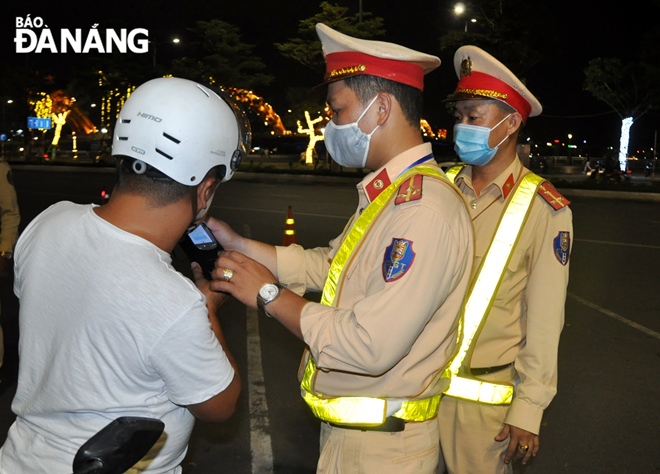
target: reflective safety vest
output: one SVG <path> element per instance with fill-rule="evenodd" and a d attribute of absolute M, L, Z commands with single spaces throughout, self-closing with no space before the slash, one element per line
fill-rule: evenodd
<path fill-rule="evenodd" d="M 324 421 L 341 424 L 370 425 L 376 426 L 385 423 L 387 404 L 387 398 L 350 396 L 334 397 L 325 397 L 321 394 L 312 393 L 317 370 L 317 366 L 308 349 L 303 360 L 305 367 L 300 386 L 302 396 L 316 417 Z M 370 227 L 396 193 L 403 182 L 412 177 L 419 174 L 444 181 L 460 195 L 459 191 L 440 169 L 426 165 L 418 165 L 403 173 L 371 202 L 359 216 L 342 242 L 330 266 L 324 286 L 321 303 L 328 306 L 333 306 L 343 270 Z M 408 421 L 425 421 L 436 416 L 441 394 L 424 399 L 404 400 L 400 409 L 392 415 Z M 444 376 L 442 370 L 439 375 Z"/>
<path fill-rule="evenodd" d="M 505 209 L 502 214 L 489 248 L 471 283 L 464 310 L 462 326 L 463 330 L 463 338 L 458 352 L 443 375 L 450 377 L 450 386 L 444 391 L 445 395 L 486 404 L 499 405 L 509 405 L 513 400 L 514 387 L 510 384 L 497 384 L 480 380 L 471 375 L 468 366 L 474 347 L 475 337 L 483 326 L 491 308 L 506 268 L 529 214 L 538 187 L 545 179 L 528 172 L 517 184 Z M 449 168 L 447 175 L 450 180 L 454 181 L 462 166 Z"/>

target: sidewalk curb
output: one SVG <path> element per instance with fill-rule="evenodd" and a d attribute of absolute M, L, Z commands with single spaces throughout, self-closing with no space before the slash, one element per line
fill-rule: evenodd
<path fill-rule="evenodd" d="M 267 173 L 238 171 L 234 173 L 233 180 L 257 180 L 267 182 L 292 182 L 310 184 L 318 183 L 356 185 L 360 182 L 361 178 L 353 176 L 336 176 L 289 173 Z M 648 192 L 615 191 L 607 190 L 590 190 L 575 188 L 562 188 L 557 188 L 559 192 L 567 196 L 603 198 L 651 202 L 660 202 L 660 193 Z M 114 167 L 86 167 L 42 165 L 11 165 L 14 170 L 42 170 L 46 169 L 58 172 L 90 172 L 112 173 L 116 172 Z M 556 176 L 548 177 L 551 182 Z"/>
<path fill-rule="evenodd" d="M 660 202 L 660 193 L 646 192 L 613 191 L 603 190 L 590 190 L 571 188 L 558 188 L 558 191 L 562 194 L 567 196 L 586 197 L 592 197 L 606 199 L 614 199 L 638 201 L 653 202 Z"/>

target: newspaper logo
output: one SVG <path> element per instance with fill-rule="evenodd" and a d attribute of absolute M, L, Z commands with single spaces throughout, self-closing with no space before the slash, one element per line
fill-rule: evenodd
<path fill-rule="evenodd" d="M 33 17 L 27 14 L 26 18 L 16 16 L 16 34 L 14 40 L 16 47 L 16 53 L 41 53 L 45 52 L 56 53 L 88 53 L 92 52 L 105 53 L 119 52 L 124 53 L 130 52 L 135 53 L 147 53 L 149 49 L 148 30 L 143 28 L 129 29 L 98 29 L 99 23 L 93 24 L 89 30 L 64 28 L 57 30 L 49 28 L 41 17 Z"/>

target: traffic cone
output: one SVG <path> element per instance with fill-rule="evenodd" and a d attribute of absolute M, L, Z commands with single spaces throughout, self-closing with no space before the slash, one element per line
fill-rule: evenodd
<path fill-rule="evenodd" d="M 295 230 L 295 224 L 292 212 L 292 208 L 293 207 L 289 206 L 287 216 L 285 223 L 285 227 L 282 246 L 287 246 L 291 244 L 296 244 L 297 242 Z"/>

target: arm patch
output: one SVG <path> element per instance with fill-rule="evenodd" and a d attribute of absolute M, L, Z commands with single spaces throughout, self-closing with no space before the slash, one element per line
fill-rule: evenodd
<path fill-rule="evenodd" d="M 416 255 L 412 248 L 413 244 L 412 240 L 393 238 L 391 244 L 386 248 L 383 261 L 382 268 L 383 277 L 385 282 L 389 282 L 397 280 L 403 276 L 411 267 Z"/>

